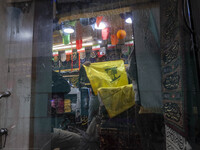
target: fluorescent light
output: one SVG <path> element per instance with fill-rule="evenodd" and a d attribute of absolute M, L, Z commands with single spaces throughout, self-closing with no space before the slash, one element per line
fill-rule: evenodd
<path fill-rule="evenodd" d="M 76 48 L 76 45 L 71 45 L 63 46 L 55 45 L 54 47 L 53 45 L 53 50 L 57 50 L 64 49 Z M 93 45 L 92 41 L 91 43 L 83 43 L 82 46 L 92 46 Z M 62 45 L 61 43 L 60 45 Z"/>
<path fill-rule="evenodd" d="M 93 45 L 92 41 L 91 43 L 83 43 L 82 46 L 92 46 Z"/>
<path fill-rule="evenodd" d="M 64 44 L 57 44 L 59 45 L 54 45 L 53 48 L 57 47 L 64 46 Z"/>
<path fill-rule="evenodd" d="M 102 41 L 100 40 L 98 40 L 98 43 L 102 43 Z"/>
<path fill-rule="evenodd" d="M 65 28 L 62 30 L 66 33 L 70 33 L 68 34 L 73 33 L 74 33 L 74 29 L 70 28 Z"/>
<path fill-rule="evenodd" d="M 72 44 L 75 44 L 76 42 L 77 41 L 73 41 Z"/>
<path fill-rule="evenodd" d="M 76 45 L 72 45 L 72 47 L 70 44 L 69 46 L 65 46 L 57 47 L 53 47 L 53 51 L 54 50 L 66 49 L 70 49 L 71 47 L 74 48 L 76 47 Z"/>
<path fill-rule="evenodd" d="M 130 17 L 126 19 L 125 22 L 129 24 L 133 23 L 132 22 L 132 19 Z"/>
<path fill-rule="evenodd" d="M 95 29 L 103 29 L 107 26 L 106 25 L 104 22 L 100 22 L 99 26 L 97 28 L 97 24 L 95 22 Z"/>

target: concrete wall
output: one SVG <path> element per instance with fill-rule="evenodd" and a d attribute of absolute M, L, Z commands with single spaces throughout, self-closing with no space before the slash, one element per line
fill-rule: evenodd
<path fill-rule="evenodd" d="M 8 6 L 5 1 L 0 1 L 0 21 L 1 19 L 0 28 L 0 72 L 0 93 L 10 89 L 11 96 L 7 98 L 0 99 L 0 128 L 8 128 L 8 135 L 5 150 L 17 149 L 28 149 L 29 145 L 30 118 L 31 96 L 31 77 L 32 55 L 33 29 L 34 9 L 34 5 L 32 4 L 29 12 L 23 13 L 20 9 Z"/>

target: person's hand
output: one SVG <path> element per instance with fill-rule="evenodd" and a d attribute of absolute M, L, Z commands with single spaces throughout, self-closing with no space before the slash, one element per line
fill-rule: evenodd
<path fill-rule="evenodd" d="M 83 65 L 88 66 L 90 66 L 91 62 L 89 61 L 87 61 L 83 63 Z"/>

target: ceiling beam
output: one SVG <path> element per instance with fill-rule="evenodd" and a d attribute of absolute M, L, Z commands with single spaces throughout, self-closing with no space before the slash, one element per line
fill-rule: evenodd
<path fill-rule="evenodd" d="M 58 18 L 60 18 L 59 21 L 60 24 L 62 21 L 72 20 L 75 20 L 81 18 L 87 18 L 96 17 L 102 15 L 107 16 L 113 14 L 118 14 L 120 13 L 132 11 L 133 9 L 134 8 L 142 5 L 145 6 L 145 5 L 148 6 L 152 3 L 157 3 L 161 0 L 122 0 L 124 1 L 120 1 L 107 4 L 101 3 L 103 4 L 96 7 L 95 6 L 93 7 L 88 6 L 88 8 L 87 9 L 77 10 L 73 12 L 68 12 L 61 14 L 57 15 Z"/>
<path fill-rule="evenodd" d="M 63 22 L 64 21 L 70 20 L 74 20 L 82 18 L 88 18 L 100 16 L 110 16 L 112 14 L 119 14 L 125 12 L 129 12 L 131 11 L 131 7 L 125 7 L 123 8 L 114 9 L 103 11 L 95 12 L 85 13 L 72 15 L 63 17 L 59 19 L 59 23 Z"/>

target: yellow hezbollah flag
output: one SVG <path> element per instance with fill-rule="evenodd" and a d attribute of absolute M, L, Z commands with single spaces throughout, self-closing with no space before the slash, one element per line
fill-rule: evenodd
<path fill-rule="evenodd" d="M 117 61 L 108 61 L 104 62 L 92 63 L 88 66 L 83 65 L 85 69 L 90 82 L 95 95 L 97 95 L 97 92 L 98 88 L 105 87 L 117 87 L 125 85 L 129 84 L 128 83 L 127 75 L 125 69 L 124 62 L 123 60 L 119 60 Z"/>
<path fill-rule="evenodd" d="M 128 85 L 119 87 L 115 87 L 99 88 L 98 90 L 98 94 L 108 113 L 110 118 L 114 117 L 119 114 L 132 107 L 135 103 L 135 94 L 133 90 L 132 84 L 130 84 Z"/>

